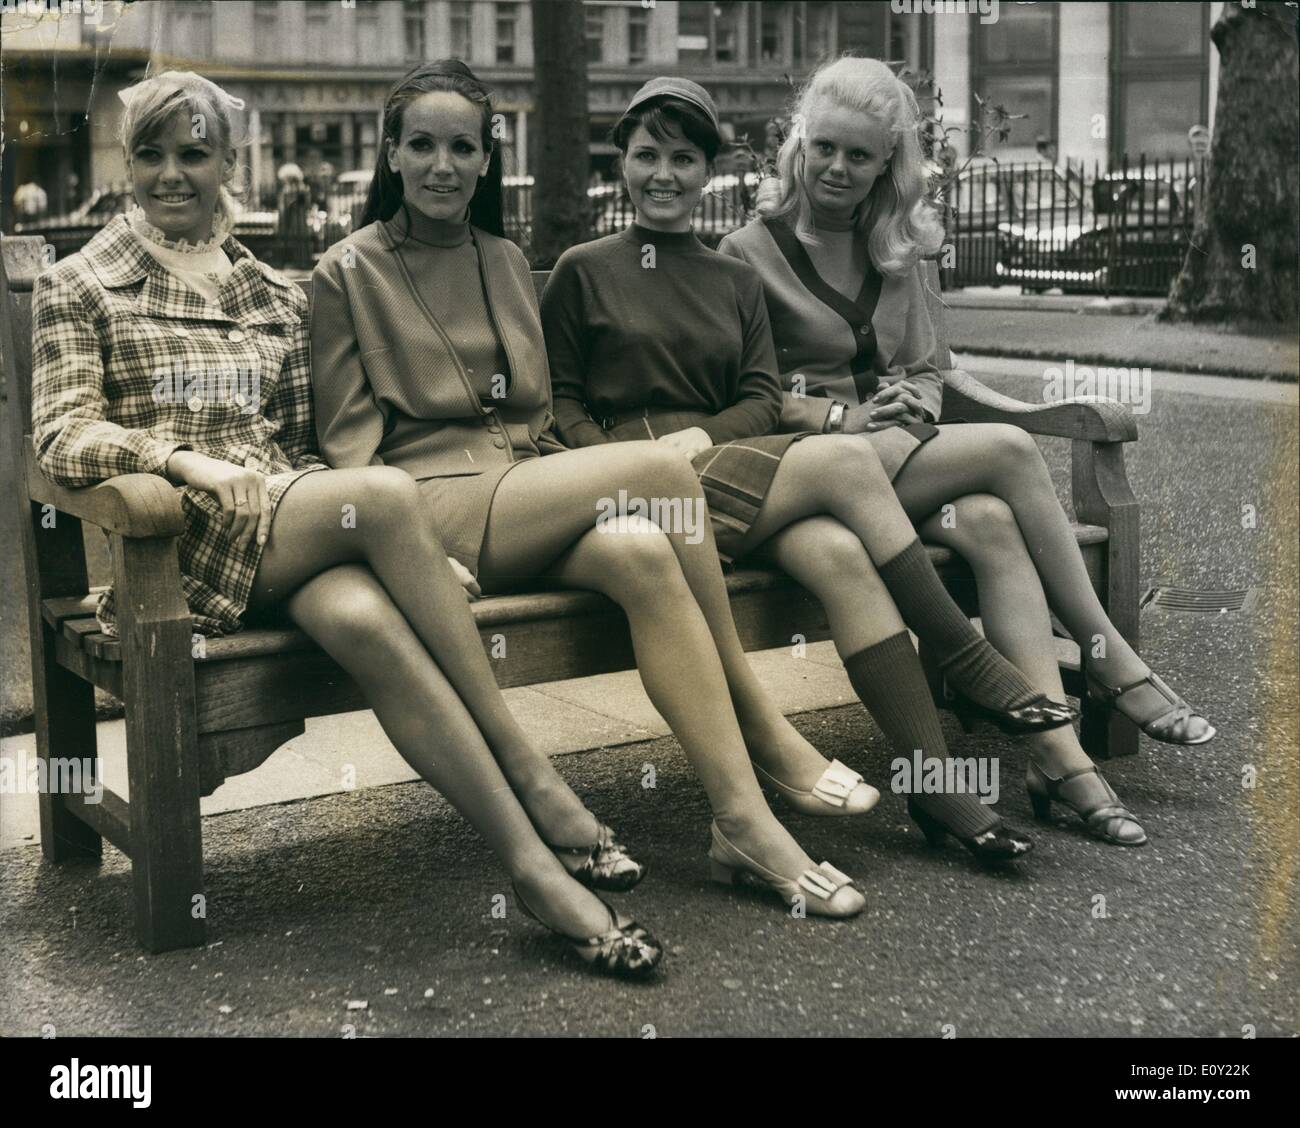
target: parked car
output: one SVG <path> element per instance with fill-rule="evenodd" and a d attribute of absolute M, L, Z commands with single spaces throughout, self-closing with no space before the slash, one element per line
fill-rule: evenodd
<path fill-rule="evenodd" d="M 953 285 L 1020 280 L 1006 275 L 1007 267 L 1023 268 L 1070 244 L 1089 224 L 1089 209 L 1079 176 L 1045 161 L 1005 165 L 989 160 L 972 162 L 949 188 L 946 201 L 951 208 L 950 229 L 955 247 L 956 276 Z"/>
<path fill-rule="evenodd" d="M 1194 180 L 1180 186 L 1167 176 L 1142 175 L 1126 170 L 1106 174 L 1093 184 L 1087 222 L 1052 230 L 1013 230 L 996 267 L 999 276 L 1034 292 L 1058 285 L 1063 292 L 1138 293 L 1164 294 L 1183 264 L 1193 219 L 1184 202 L 1196 191 Z"/>

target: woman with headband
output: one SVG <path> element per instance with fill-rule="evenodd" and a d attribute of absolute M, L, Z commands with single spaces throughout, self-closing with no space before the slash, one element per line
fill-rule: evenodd
<path fill-rule="evenodd" d="M 500 156 L 492 137 L 493 112 L 488 92 L 463 63 L 452 60 L 418 66 L 395 85 L 384 106 L 382 146 L 362 228 L 326 253 L 314 274 L 312 319 L 313 375 L 321 451 L 333 466 L 392 466 L 414 477 L 451 554 L 473 573 L 485 593 L 549 584 L 600 591 L 623 606 L 645 690 L 676 735 L 704 787 L 714 814 L 715 857 L 723 850 L 733 871 L 745 869 L 809 915 L 852 916 L 865 904 L 847 877 L 828 863 L 814 864 L 767 807 L 750 764 L 750 756 L 795 783 L 806 810 L 847 815 L 867 810 L 879 796 L 855 774 L 823 760 L 762 694 L 737 638 L 698 482 L 671 443 L 569 452 L 553 438 L 547 359 L 531 280 L 521 251 L 502 237 Z M 681 520 L 666 529 L 630 511 L 630 498 L 666 500 Z M 780 396 L 772 374 L 763 395 L 774 415 Z"/>
<path fill-rule="evenodd" d="M 915 97 L 883 62 L 847 56 L 819 68 L 797 98 L 794 127 L 779 153 L 779 190 L 760 203 L 762 217 L 724 239 L 719 249 L 756 267 L 763 281 L 784 387 L 781 429 L 842 432 L 879 453 L 905 510 L 928 541 L 949 546 L 968 560 L 977 577 L 983 621 L 990 638 L 1049 697 L 1063 695 L 1048 610 L 1049 605 L 1080 645 L 1090 692 L 1131 718 L 1152 739 L 1188 746 L 1208 742 L 1216 730 L 1149 669 L 1107 617 L 1088 576 L 1074 536 L 1033 437 L 1011 424 L 933 425 L 941 410 L 943 381 L 934 364 L 934 341 L 917 261 L 940 246 L 943 230 L 922 198 L 925 182 Z M 1085 753 L 1070 727 L 1035 735 L 1026 782 L 1035 810 L 1045 818 L 1053 801 L 1076 811 L 1093 835 L 1110 844 L 1140 846 L 1147 836 Z M 954 522 L 940 519 L 951 504 Z"/>
<path fill-rule="evenodd" d="M 353 677 L 400 754 L 474 826 L 505 866 L 519 893 L 575 941 L 577 953 L 605 974 L 646 976 L 662 957 L 655 938 L 579 884 L 533 826 L 558 818 L 596 835 L 597 824 L 514 722 L 496 685 L 460 584 L 473 582 L 444 552 L 413 481 L 399 470 L 379 466 L 329 471 L 315 453 L 305 298 L 297 286 L 257 260 L 230 235 L 235 207 L 228 189 L 236 171 L 240 101 L 196 74 L 168 71 L 123 92 L 122 142 L 137 208 L 114 219 L 82 249 L 38 277 L 33 304 L 33 428 L 39 466 L 49 478 L 67 487 L 87 486 L 119 474 L 152 472 L 181 487 L 185 526 L 178 545 L 184 592 L 198 631 L 217 634 L 238 631 L 248 618 L 281 608 Z M 589 883 L 626 887 L 627 870 L 592 850 L 571 851 L 574 872 Z M 97 609 L 106 631 L 115 629 L 111 590 Z M 350 505 L 356 521 L 339 520 Z"/>
<path fill-rule="evenodd" d="M 820 596 L 852 685 L 901 756 L 947 757 L 942 730 L 906 626 L 934 648 L 965 712 L 987 717 L 1012 734 L 1068 725 L 1072 712 L 1035 689 L 981 637 L 946 593 L 870 445 L 845 438 L 795 433 L 771 434 L 780 413 L 778 374 L 759 277 L 750 267 L 704 248 L 689 228 L 721 141 L 716 110 L 708 93 L 689 79 L 654 78 L 637 92 L 613 132 L 637 219 L 627 231 L 567 250 L 552 273 L 542 304 L 560 435 L 570 446 L 599 449 L 624 440 L 655 438 L 689 456 L 705 488 L 720 550 L 729 561 L 754 554 L 775 563 Z M 1025 854 L 1031 845 L 970 794 L 912 794 L 907 808 L 932 843 L 952 834 L 982 862 L 1003 863 Z"/>

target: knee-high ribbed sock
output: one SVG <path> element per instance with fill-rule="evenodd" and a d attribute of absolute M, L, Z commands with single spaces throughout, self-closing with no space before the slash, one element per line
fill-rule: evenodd
<path fill-rule="evenodd" d="M 886 563 L 878 565 L 878 573 L 893 598 L 904 622 L 939 655 L 940 667 L 950 683 L 980 705 L 1001 710 L 1019 707 L 1042 695 L 1022 674 L 984 639 L 946 591 L 919 538 Z"/>
<path fill-rule="evenodd" d="M 846 658 L 843 662 L 853 688 L 898 754 L 909 758 L 919 748 L 926 757 L 947 758 L 948 750 L 918 656 L 906 632 L 901 632 Z M 974 837 L 998 826 L 1001 820 L 972 794 L 915 794 L 915 799 L 920 807 L 961 837 Z"/>

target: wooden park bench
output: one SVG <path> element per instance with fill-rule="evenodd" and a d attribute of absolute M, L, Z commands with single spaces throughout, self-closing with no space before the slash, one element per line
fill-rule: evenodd
<path fill-rule="evenodd" d="M 248 629 L 232 637 L 207 639 L 205 657 L 192 658 L 192 624 L 182 593 L 175 538 L 184 525 L 179 491 L 160 476 L 131 474 L 83 489 L 65 489 L 49 481 L 37 467 L 31 437 L 31 290 L 40 265 L 39 240 L 7 239 L 0 293 L 5 313 L 0 341 L 7 386 L 9 474 L 19 507 L 29 613 L 36 743 L 41 759 L 96 759 L 95 686 L 124 702 L 130 802 L 105 789 L 101 802 L 89 805 L 80 794 L 40 794 L 41 845 L 46 859 L 100 858 L 104 838 L 131 858 L 138 939 L 153 952 L 203 944 L 206 921 L 191 910 L 203 887 L 200 800 L 232 776 L 252 770 L 304 728 L 304 719 L 366 708 L 362 696 L 346 674 L 302 633 L 291 629 Z M 944 417 L 1014 423 L 1034 434 L 1071 439 L 1076 532 L 1093 583 L 1117 628 L 1137 646 L 1139 510 L 1127 480 L 1122 446 L 1138 437 L 1129 409 L 1112 402 L 1020 403 L 994 392 L 962 372 L 948 374 Z M 550 592 L 483 598 L 471 606 L 486 646 L 495 634 L 508 634 L 508 652 L 493 664 L 502 688 L 630 669 L 634 659 L 624 617 L 616 605 L 596 593 Z M 745 568 L 726 577 L 734 614 L 746 650 L 789 646 L 796 631 L 811 642 L 830 637 L 824 614 L 809 594 L 777 572 Z M 83 521 L 109 534 L 120 636 L 108 637 L 97 627 L 83 544 Z M 1083 744 L 1097 757 L 1136 752 L 1136 729 L 1123 718 L 1084 703 Z M 972 574 L 949 550 L 931 546 L 931 556 L 964 610 L 979 613 Z M 941 366 L 949 365 L 936 269 L 930 266 L 931 314 L 939 337 Z M 1083 687 L 1076 667 L 1063 668 L 1068 692 L 1079 696 Z"/>

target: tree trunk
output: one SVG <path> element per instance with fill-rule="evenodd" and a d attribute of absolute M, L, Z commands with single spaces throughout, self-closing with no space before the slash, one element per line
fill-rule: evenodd
<path fill-rule="evenodd" d="M 536 128 L 538 159 L 532 203 L 533 233 L 530 258 L 535 269 L 549 269 L 564 250 L 590 238 L 590 210 L 586 193 L 589 165 L 588 91 L 584 7 L 581 3 L 557 3 L 552 0 L 532 0 L 535 84 L 537 104 Z"/>
<path fill-rule="evenodd" d="M 1216 113 L 1205 194 L 1182 270 L 1173 282 L 1163 319 L 1203 322 L 1246 321 L 1290 322 L 1296 319 L 1298 233 L 1300 210 L 1297 134 L 1300 123 L 1295 13 L 1282 3 L 1260 2 L 1255 8 L 1229 2 L 1211 32 L 1221 60 Z"/>

